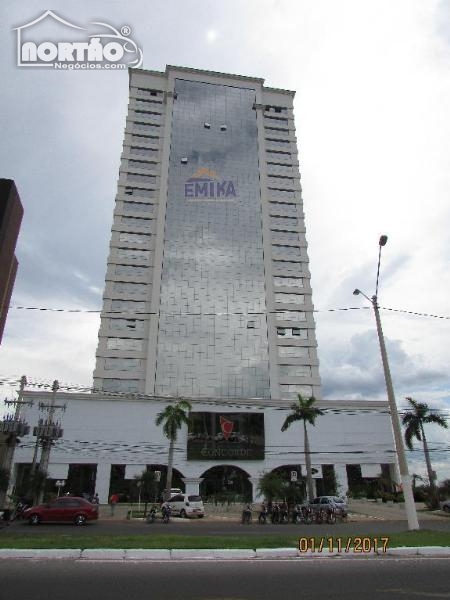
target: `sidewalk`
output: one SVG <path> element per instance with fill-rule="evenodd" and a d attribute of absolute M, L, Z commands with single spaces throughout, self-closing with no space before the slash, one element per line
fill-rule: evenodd
<path fill-rule="evenodd" d="M 349 508 L 349 521 L 354 522 L 369 520 L 398 521 L 407 520 L 404 504 L 397 504 L 389 505 L 385 503 L 378 503 L 368 500 L 358 500 L 350 499 L 348 504 Z M 216 521 L 223 522 L 230 521 L 237 522 L 240 518 L 242 511 L 242 505 L 213 505 L 205 504 L 205 518 L 209 521 Z M 111 510 L 110 505 L 100 505 L 100 517 L 103 521 L 126 520 L 130 508 L 136 512 L 139 505 L 117 504 L 115 508 L 114 516 L 111 516 Z M 442 511 L 436 511 L 432 512 L 428 511 L 423 503 L 416 503 L 419 521 L 436 520 L 448 520 L 450 525 L 450 515 Z M 140 510 L 144 509 L 143 503 Z"/>
<path fill-rule="evenodd" d="M 352 516 L 352 520 L 358 520 L 358 516 L 364 516 L 381 520 L 392 521 L 398 521 L 407 520 L 406 512 L 404 503 L 390 505 L 386 503 L 377 503 L 373 501 L 365 500 L 360 500 L 350 499 L 348 504 L 350 512 Z M 450 520 L 450 516 L 442 511 L 431 511 L 427 510 L 424 503 L 416 503 L 416 508 L 419 521 L 436 520 Z"/>
<path fill-rule="evenodd" d="M 0 549 L 0 559 L 33 559 L 50 560 L 48 559 L 91 561 L 118 561 L 122 562 L 151 561 L 249 560 L 285 559 L 290 560 L 323 559 L 379 559 L 385 557 L 429 557 L 450 558 L 450 547 L 404 547 L 387 549 L 385 553 L 380 549 L 365 553 L 352 551 L 347 552 L 334 549 L 331 553 L 328 548 L 315 552 L 310 551 L 302 552 L 294 548 L 224 549 L 177 549 L 173 550 L 165 549 L 29 549 Z"/>

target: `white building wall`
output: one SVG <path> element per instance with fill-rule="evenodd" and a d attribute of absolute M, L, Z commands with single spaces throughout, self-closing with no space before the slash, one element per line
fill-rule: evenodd
<path fill-rule="evenodd" d="M 60 393 L 57 404 L 66 404 L 67 408 L 62 418 L 64 434 L 51 451 L 50 462 L 50 473 L 67 473 L 68 464 L 98 464 L 96 488 L 102 502 L 107 502 L 111 464 L 127 465 L 128 473 L 142 472 L 144 465 L 167 464 L 168 442 L 155 422 L 156 416 L 168 404 L 168 400 L 113 397 L 106 395 L 74 394 Z M 336 477 L 343 493 L 347 488 L 345 464 L 358 464 L 371 465 L 374 471 L 381 470 L 380 464 L 393 464 L 395 455 L 387 404 L 382 402 L 344 401 L 318 402 L 318 408 L 330 411 L 317 419 L 315 427 L 308 426 L 313 465 L 335 465 Z M 238 407 L 232 402 L 193 402 L 193 411 L 220 412 L 263 412 L 265 420 L 265 460 L 226 460 L 187 461 L 187 428 L 181 430 L 175 448 L 174 467 L 181 472 L 190 491 L 196 492 L 206 470 L 217 465 L 231 464 L 246 471 L 255 484 L 263 473 L 284 465 L 302 465 L 304 474 L 303 431 L 301 423 L 295 424 L 282 434 L 281 427 L 290 410 L 287 402 L 280 406 L 279 402 L 245 400 L 245 404 Z M 33 426 L 39 418 L 38 402 L 49 402 L 50 395 L 39 392 L 25 392 L 24 399 L 34 400 L 34 406 L 24 409 L 24 417 Z M 15 454 L 15 463 L 31 463 L 35 439 L 29 435 L 24 437 Z M 359 412 L 369 407 L 373 408 L 372 412 Z M 256 498 L 256 484 L 253 489 Z"/>

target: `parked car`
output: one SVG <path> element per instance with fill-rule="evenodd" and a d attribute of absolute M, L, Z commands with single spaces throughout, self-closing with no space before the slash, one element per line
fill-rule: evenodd
<path fill-rule="evenodd" d="M 200 495 L 177 494 L 173 494 L 169 500 L 172 516 L 179 516 L 183 518 L 195 516 L 199 518 L 203 518 L 205 513 L 202 499 Z"/>
<path fill-rule="evenodd" d="M 446 512 L 450 512 L 450 499 L 447 499 L 440 503 L 441 510 L 445 511 Z"/>
<path fill-rule="evenodd" d="M 315 498 L 310 502 L 313 512 L 317 512 L 322 509 L 333 508 L 335 509 L 337 515 L 346 516 L 348 513 L 348 508 L 347 504 L 344 499 L 340 498 L 336 496 L 321 496 Z"/>
<path fill-rule="evenodd" d="M 90 520 L 98 520 L 98 505 L 90 502 L 83 498 L 79 497 L 64 496 L 47 503 L 30 507 L 23 511 L 22 518 L 28 521 L 32 525 L 36 525 L 42 522 L 71 522 L 77 525 L 82 525 Z"/>

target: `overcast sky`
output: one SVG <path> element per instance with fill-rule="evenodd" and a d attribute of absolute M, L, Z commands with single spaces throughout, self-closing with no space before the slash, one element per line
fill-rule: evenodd
<path fill-rule="evenodd" d="M 319 349 L 324 398 L 386 398 L 373 312 L 364 298 L 351 295 L 355 287 L 374 294 L 379 236 L 386 233 L 390 237 L 383 251 L 379 294 L 380 306 L 447 317 L 442 319 L 382 310 L 382 316 L 398 405 L 408 394 L 448 413 L 450 409 L 449 339 L 450 173 L 450 2 L 443 0 L 233 0 L 103 1 L 80 1 L 73 5 L 57 0 L 51 9 L 65 20 L 86 28 L 94 20 L 132 28 L 131 38 L 144 50 L 143 68 L 163 71 L 168 64 L 262 77 L 268 86 L 296 90 L 295 113 Z M 0 176 L 15 179 L 25 212 L 17 248 L 19 269 L 0 355 L 0 376 L 8 381 L 25 373 L 32 382 L 57 380 L 82 386 L 92 385 L 99 315 L 18 310 L 15 306 L 100 310 L 128 97 L 127 71 L 65 71 L 17 67 L 16 33 L 11 30 L 38 18 L 46 9 L 32 1 L 8 2 L 0 7 L 1 59 Z M 433 448 L 450 447 L 450 434 L 430 426 Z M 448 453 L 434 455 L 439 477 L 450 477 Z M 412 468 L 423 471 L 420 453 L 414 453 Z M 329 311 L 366 305 L 368 310 Z M 4 384 L 4 395 L 12 393 Z"/>

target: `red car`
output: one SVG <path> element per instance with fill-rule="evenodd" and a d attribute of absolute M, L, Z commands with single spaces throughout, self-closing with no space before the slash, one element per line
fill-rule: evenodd
<path fill-rule="evenodd" d="M 44 504 L 33 506 L 25 510 L 22 514 L 22 518 L 28 521 L 32 525 L 36 525 L 42 522 L 71 522 L 77 525 L 83 525 L 89 520 L 98 520 L 98 505 L 90 503 L 85 498 L 65 496 Z"/>

